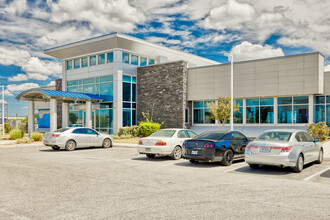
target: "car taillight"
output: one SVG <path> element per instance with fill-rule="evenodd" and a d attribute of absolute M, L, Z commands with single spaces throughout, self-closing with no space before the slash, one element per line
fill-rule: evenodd
<path fill-rule="evenodd" d="M 248 145 L 246 146 L 246 150 L 250 150 L 252 148 L 258 148 L 258 146 Z"/>
<path fill-rule="evenodd" d="M 52 137 L 59 137 L 61 135 L 59 134 L 52 134 Z"/>
<path fill-rule="evenodd" d="M 282 152 L 290 152 L 292 150 L 292 146 L 287 146 L 289 147 L 282 147 L 281 153 Z"/>
<path fill-rule="evenodd" d="M 156 146 L 166 146 L 166 142 L 162 141 L 158 141 L 156 144 Z"/>
<path fill-rule="evenodd" d="M 143 145 L 143 143 L 140 139 L 138 144 L 140 145 Z"/>
<path fill-rule="evenodd" d="M 214 148 L 214 144 L 210 143 L 212 144 L 205 144 L 204 143 L 203 148 Z"/>
<path fill-rule="evenodd" d="M 183 147 L 188 147 L 188 143 L 184 142 L 183 145 Z"/>

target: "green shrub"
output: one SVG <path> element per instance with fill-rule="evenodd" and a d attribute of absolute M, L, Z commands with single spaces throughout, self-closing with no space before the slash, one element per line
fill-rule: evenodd
<path fill-rule="evenodd" d="M 148 136 L 159 130 L 160 130 L 162 124 L 154 122 L 148 122 L 142 121 L 141 123 L 140 121 L 139 128 L 139 133 L 144 137 Z"/>
<path fill-rule="evenodd" d="M 117 135 L 113 135 L 111 136 L 115 139 L 125 139 L 132 138 L 132 135 L 123 135 L 119 136 Z"/>
<path fill-rule="evenodd" d="M 9 135 L 11 140 L 15 140 L 18 139 L 23 138 L 24 134 L 23 130 L 18 129 L 14 129 L 10 131 Z"/>
<path fill-rule="evenodd" d="M 26 144 L 31 142 L 31 138 L 30 140 L 28 137 L 24 137 L 22 138 L 16 139 L 16 144 Z"/>
<path fill-rule="evenodd" d="M 32 139 L 35 141 L 39 141 L 43 140 L 43 134 L 38 132 L 34 132 L 32 135 Z"/>
<path fill-rule="evenodd" d="M 133 126 L 129 127 L 123 127 L 119 129 L 119 136 L 131 136 L 135 137 L 139 136 L 139 126 Z"/>
<path fill-rule="evenodd" d="M 24 122 L 20 123 L 19 128 L 21 130 L 25 133 L 29 132 L 28 131 L 28 123 L 22 123 Z"/>
<path fill-rule="evenodd" d="M 8 133 L 6 134 L 10 133 L 10 132 L 13 128 L 9 122 L 8 122 L 4 124 L 5 126 L 5 133 Z"/>
<path fill-rule="evenodd" d="M 324 141 L 328 138 L 330 130 L 326 124 L 325 122 L 317 122 L 319 123 L 315 123 L 307 125 L 306 124 L 307 130 L 307 132 L 315 139 L 319 139 L 320 141 Z"/>

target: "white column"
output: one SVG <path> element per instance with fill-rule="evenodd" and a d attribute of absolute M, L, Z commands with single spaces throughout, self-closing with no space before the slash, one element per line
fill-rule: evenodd
<path fill-rule="evenodd" d="M 274 124 L 277 125 L 278 123 L 278 97 L 274 97 Z"/>
<path fill-rule="evenodd" d="M 55 99 L 50 99 L 50 132 L 52 132 L 56 130 L 57 130 L 57 100 Z"/>
<path fill-rule="evenodd" d="M 314 122 L 314 95 L 309 95 L 309 112 L 308 112 L 309 114 L 308 119 L 308 123 L 310 124 Z"/>
<path fill-rule="evenodd" d="M 114 51 L 114 61 L 116 65 L 117 69 L 117 71 L 114 75 L 114 82 L 113 80 L 114 85 L 114 89 L 113 112 L 113 133 L 116 134 L 119 132 L 119 128 L 122 127 L 122 110 L 123 112 L 122 105 L 123 105 L 122 100 L 122 78 L 123 74 L 122 55 L 122 51 Z"/>
<path fill-rule="evenodd" d="M 65 127 L 69 127 L 69 103 L 62 103 L 62 125 L 63 129 Z"/>
<path fill-rule="evenodd" d="M 92 128 L 92 102 L 90 101 L 86 101 L 86 127 Z"/>
<path fill-rule="evenodd" d="M 28 101 L 28 135 L 31 139 L 32 134 L 34 131 L 34 101 Z"/>
<path fill-rule="evenodd" d="M 247 124 L 246 123 L 246 99 L 243 99 L 243 125 Z"/>

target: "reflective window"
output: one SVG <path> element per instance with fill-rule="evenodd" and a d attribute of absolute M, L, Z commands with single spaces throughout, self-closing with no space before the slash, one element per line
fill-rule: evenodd
<path fill-rule="evenodd" d="M 123 83 L 123 101 L 131 101 L 131 84 L 129 83 Z"/>
<path fill-rule="evenodd" d="M 106 76 L 100 77 L 100 82 L 103 83 L 101 82 L 113 81 L 113 75 L 109 75 L 111 76 Z"/>
<path fill-rule="evenodd" d="M 239 106 L 239 111 L 234 113 L 234 117 L 233 119 L 235 124 L 240 123 L 240 124 L 243 123 L 243 100 L 241 99 L 237 99 L 235 100 L 236 104 L 240 105 Z"/>
<path fill-rule="evenodd" d="M 83 79 L 83 83 L 86 84 L 90 84 L 95 83 L 95 78 L 89 78 L 87 79 Z"/>
<path fill-rule="evenodd" d="M 308 123 L 308 105 L 294 105 L 293 110 L 293 123 Z"/>
<path fill-rule="evenodd" d="M 96 65 L 96 56 L 91 56 L 90 59 L 90 66 L 92 66 Z"/>
<path fill-rule="evenodd" d="M 269 106 L 263 107 L 261 105 L 260 110 L 260 123 L 274 123 L 274 108 L 273 106 Z"/>
<path fill-rule="evenodd" d="M 189 123 L 189 108 L 185 108 L 185 123 Z"/>
<path fill-rule="evenodd" d="M 314 121 L 317 123 L 323 121 L 325 121 L 325 114 L 326 116 L 325 112 L 326 106 L 324 105 L 316 105 L 315 108 L 315 117 Z"/>
<path fill-rule="evenodd" d="M 325 96 L 316 96 L 315 99 L 316 104 L 324 104 L 325 102 Z"/>
<path fill-rule="evenodd" d="M 155 60 L 151 59 L 149 59 L 148 64 L 148 65 L 152 65 L 155 64 Z"/>
<path fill-rule="evenodd" d="M 101 64 L 105 64 L 105 54 L 101 54 L 99 55 L 98 56 L 98 64 L 100 65 Z"/>
<path fill-rule="evenodd" d="M 258 106 L 259 104 L 259 98 L 255 99 L 246 99 L 246 106 Z"/>
<path fill-rule="evenodd" d="M 302 133 L 304 132 L 298 132 L 295 137 L 298 142 L 307 142 L 307 140 L 304 134 Z"/>
<path fill-rule="evenodd" d="M 113 52 L 109 52 L 111 53 L 107 53 L 107 63 L 112 63 L 113 61 Z"/>
<path fill-rule="evenodd" d="M 72 80 L 74 81 L 69 81 L 67 82 L 67 86 L 78 86 L 78 80 Z"/>
<path fill-rule="evenodd" d="M 136 102 L 136 97 L 137 99 L 136 95 L 137 97 L 136 90 L 136 84 L 132 84 L 132 101 L 135 102 Z"/>
<path fill-rule="evenodd" d="M 67 70 L 71 70 L 73 66 L 72 64 L 72 60 L 68 61 L 66 61 L 67 65 Z"/>
<path fill-rule="evenodd" d="M 91 129 L 87 128 L 85 128 L 86 135 L 87 134 L 96 135 L 99 134 L 95 131 Z"/>
<path fill-rule="evenodd" d="M 244 135 L 243 135 L 239 133 L 232 133 L 233 137 L 233 140 L 244 140 L 245 142 L 246 138 Z"/>
<path fill-rule="evenodd" d="M 147 58 L 143 57 L 140 57 L 140 66 L 146 66 L 147 64 Z"/>
<path fill-rule="evenodd" d="M 129 54 L 124 52 L 122 54 L 122 62 L 125 63 L 129 64 Z"/>
<path fill-rule="evenodd" d="M 202 124 L 204 121 L 204 109 L 194 109 L 193 112 L 193 116 L 194 124 Z"/>
<path fill-rule="evenodd" d="M 85 68 L 83 67 L 88 67 L 88 57 L 84 57 L 86 58 L 82 58 L 82 67 Z"/>
<path fill-rule="evenodd" d="M 292 123 L 292 105 L 288 105 L 290 106 L 278 106 L 278 123 Z"/>
<path fill-rule="evenodd" d="M 178 132 L 177 137 L 180 138 L 189 138 L 189 137 L 186 131 L 184 130 L 182 130 Z"/>
<path fill-rule="evenodd" d="M 246 107 L 246 123 L 259 123 L 259 107 Z"/>
<path fill-rule="evenodd" d="M 214 120 L 210 119 L 210 110 L 207 105 L 215 101 L 201 101 L 199 102 L 193 102 L 193 123 L 195 124 L 199 124 L 203 123 L 208 124 L 214 124 L 215 122 Z"/>
<path fill-rule="evenodd" d="M 136 65 L 138 65 L 138 56 L 134 55 L 131 55 L 131 64 Z"/>
<path fill-rule="evenodd" d="M 308 104 L 309 102 L 309 97 L 307 96 L 296 96 L 298 97 L 293 97 L 293 104 Z"/>
<path fill-rule="evenodd" d="M 123 109 L 123 127 L 127 126 L 131 126 L 131 109 Z"/>
<path fill-rule="evenodd" d="M 198 135 L 194 132 L 189 130 L 187 132 L 190 137 L 191 138 L 193 138 Z"/>
<path fill-rule="evenodd" d="M 132 83 L 136 83 L 136 77 L 132 77 Z"/>
<path fill-rule="evenodd" d="M 100 95 L 103 99 L 103 101 L 113 101 L 113 82 L 107 82 L 105 83 L 100 83 Z"/>
<path fill-rule="evenodd" d="M 126 75 L 123 75 L 123 82 L 131 82 L 131 77 Z"/>
<path fill-rule="evenodd" d="M 260 135 L 256 140 L 269 141 L 289 141 L 292 134 L 291 132 L 279 131 L 268 131 L 270 132 L 266 132 Z"/>
<path fill-rule="evenodd" d="M 292 104 L 292 97 L 278 97 L 278 105 L 287 104 Z"/>
<path fill-rule="evenodd" d="M 80 59 L 75 59 L 74 62 L 74 67 L 75 69 L 80 68 Z"/>

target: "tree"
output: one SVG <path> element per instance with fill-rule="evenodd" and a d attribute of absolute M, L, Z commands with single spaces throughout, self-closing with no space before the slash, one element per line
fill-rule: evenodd
<path fill-rule="evenodd" d="M 71 123 L 72 124 L 76 124 L 76 123 L 78 119 L 76 114 L 72 112 L 70 112 L 69 115 L 69 120 Z"/>
<path fill-rule="evenodd" d="M 230 120 L 231 110 L 231 97 L 218 97 L 218 98 L 215 102 L 209 103 L 207 104 L 209 109 L 210 109 L 210 114 L 209 116 L 211 120 L 218 120 L 220 123 L 220 129 L 222 124 L 222 128 L 223 130 L 226 122 L 226 121 Z M 234 102 L 233 108 L 234 106 L 233 113 L 239 111 L 239 104 L 237 104 Z"/>

